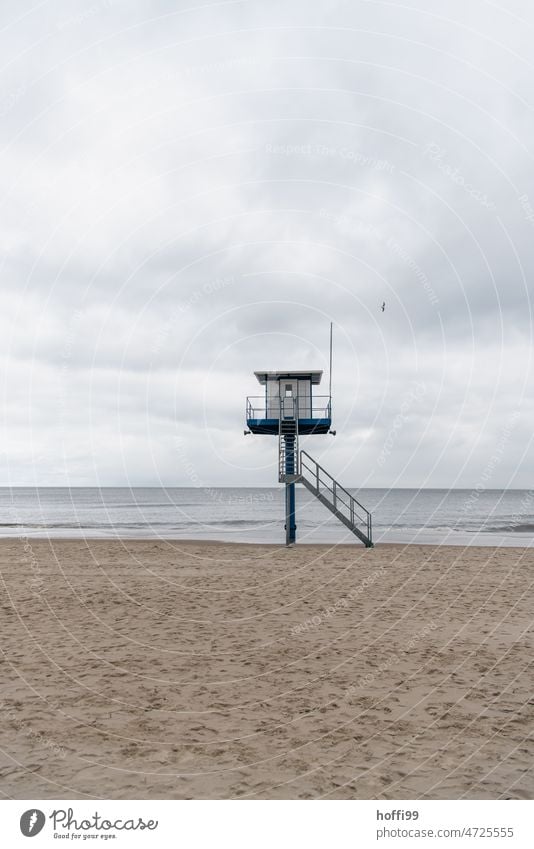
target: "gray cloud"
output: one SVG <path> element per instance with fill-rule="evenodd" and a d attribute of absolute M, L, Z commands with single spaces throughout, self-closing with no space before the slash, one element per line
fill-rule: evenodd
<path fill-rule="evenodd" d="M 170 2 L 97 0 L 92 4 L 65 1 L 21 10 L 13 1 L 1 5 L 0 188 L 4 206 L 0 253 L 3 301 L 0 321 L 3 382 L 2 480 L 4 484 L 189 484 L 192 468 L 206 484 L 274 484 L 275 441 L 242 438 L 244 397 L 260 391 L 251 372 L 256 368 L 327 367 L 328 323 L 335 323 L 334 406 L 338 438 L 314 438 L 313 447 L 350 485 L 475 485 L 512 413 L 521 412 L 492 476 L 492 485 L 531 486 L 531 298 L 534 180 L 532 163 L 531 44 L 534 14 L 511 3 L 503 10 L 482 1 L 413 8 L 389 2 L 229 2 L 195 8 Z M 426 390 L 405 412 L 387 451 L 381 455 L 411 386 L 419 382 Z"/>

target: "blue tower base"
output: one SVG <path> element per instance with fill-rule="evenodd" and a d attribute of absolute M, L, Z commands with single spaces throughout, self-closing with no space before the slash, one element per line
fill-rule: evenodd
<path fill-rule="evenodd" d="M 286 523 L 285 527 L 286 533 L 286 545 L 290 545 L 296 542 L 296 519 L 295 514 L 296 494 L 294 482 L 286 482 Z M 284 438 L 285 444 L 285 471 L 286 475 L 295 475 L 297 458 L 296 457 L 296 436 L 287 434 Z"/>
<path fill-rule="evenodd" d="M 286 545 L 290 545 L 296 543 L 296 523 L 295 508 L 296 502 L 295 483 L 286 483 L 286 522 L 285 526 L 286 534 Z"/>

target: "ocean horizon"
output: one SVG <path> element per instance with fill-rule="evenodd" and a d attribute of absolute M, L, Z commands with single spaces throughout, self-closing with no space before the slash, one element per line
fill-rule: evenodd
<path fill-rule="evenodd" d="M 230 542 L 283 544 L 284 540 L 284 487 L 33 487 L 0 487 L 0 538 L 146 538 L 212 540 Z M 522 489 L 464 489 L 406 488 L 384 489 L 349 489 L 373 514 L 373 538 L 376 543 L 417 543 L 421 544 L 531 546 L 534 538 L 534 491 Z M 304 488 L 297 487 L 297 542 L 334 544 L 360 542 Z"/>

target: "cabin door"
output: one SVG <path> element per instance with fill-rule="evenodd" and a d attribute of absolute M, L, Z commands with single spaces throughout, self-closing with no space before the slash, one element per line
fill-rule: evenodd
<path fill-rule="evenodd" d="M 282 379 L 280 381 L 280 400 L 282 413 L 282 417 L 286 419 L 298 418 L 298 381 L 294 381 Z"/>

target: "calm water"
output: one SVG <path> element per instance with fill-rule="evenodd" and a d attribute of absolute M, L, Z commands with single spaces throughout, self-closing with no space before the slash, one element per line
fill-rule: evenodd
<path fill-rule="evenodd" d="M 284 541 L 284 498 L 282 486 L 276 488 L 254 489 L 223 488 L 213 489 L 185 488 L 73 488 L 0 488 L 0 536 L 63 537 L 135 537 L 188 538 L 280 543 Z M 373 512 L 374 542 L 426 542 L 456 544 L 489 544 L 531 546 L 534 540 L 534 490 L 488 490 L 477 493 L 471 490 L 453 490 L 367 489 L 351 492 Z M 305 488 L 297 487 L 297 535 L 301 542 L 358 542 Z"/>

